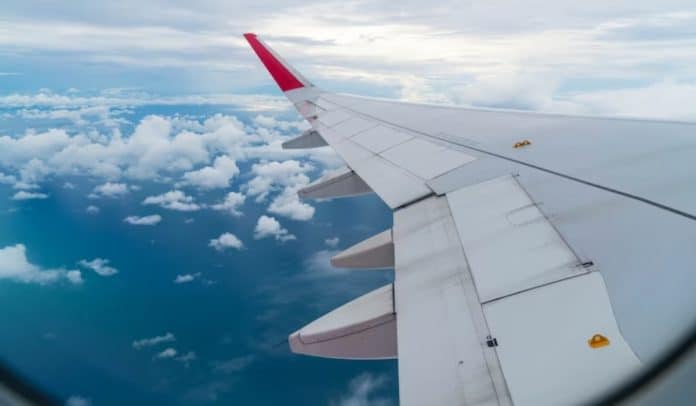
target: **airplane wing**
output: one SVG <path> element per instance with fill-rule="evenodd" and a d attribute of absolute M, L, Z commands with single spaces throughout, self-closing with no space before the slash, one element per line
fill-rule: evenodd
<path fill-rule="evenodd" d="M 375 193 L 393 210 L 393 227 L 350 248 L 331 259 L 334 266 L 360 269 L 395 268 L 394 282 L 338 308 L 292 334 L 289 339 L 293 352 L 325 357 L 357 359 L 398 358 L 399 398 L 403 405 L 558 405 L 584 402 L 627 379 L 667 347 L 666 341 L 693 324 L 694 297 L 696 254 L 696 125 L 688 123 L 572 116 L 412 104 L 326 92 L 307 81 L 254 34 L 244 36 L 287 97 L 312 128 L 283 146 L 287 148 L 311 148 L 329 145 L 343 158 L 347 167 L 300 190 L 302 198 L 328 198 Z"/>

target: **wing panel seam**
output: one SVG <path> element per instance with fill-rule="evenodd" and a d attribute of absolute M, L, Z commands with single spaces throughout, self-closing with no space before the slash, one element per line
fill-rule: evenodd
<path fill-rule="evenodd" d="M 613 188 L 595 183 L 534 164 L 526 162 L 484 149 L 464 144 L 458 141 L 435 135 L 430 134 L 387 121 L 355 110 L 349 107 L 336 103 L 345 109 L 351 111 L 356 114 L 408 131 L 418 134 L 429 139 L 441 140 L 458 146 L 467 149 L 534 169 L 579 183 L 615 194 L 650 205 L 659 209 L 664 210 L 691 220 L 696 222 L 696 215 L 672 207 L 641 196 L 636 195 Z"/>

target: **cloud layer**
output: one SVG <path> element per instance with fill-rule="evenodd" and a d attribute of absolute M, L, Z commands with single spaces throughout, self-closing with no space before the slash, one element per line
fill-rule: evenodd
<path fill-rule="evenodd" d="M 181 1 L 166 4 L 177 13 L 159 13 L 165 5 L 159 0 L 140 2 L 124 0 L 121 7 L 106 6 L 107 11 L 89 12 L 91 6 L 84 3 L 48 5 L 37 0 L 6 4 L 3 25 L 9 34 L 0 36 L 0 50 L 10 57 L 5 73 L 20 81 L 24 76 L 19 68 L 27 68 L 22 55 L 43 54 L 48 66 L 58 67 L 65 61 L 79 56 L 83 73 L 97 76 L 102 65 L 126 72 L 142 72 L 166 75 L 166 90 L 218 91 L 221 83 L 237 90 L 269 85 L 270 80 L 241 36 L 235 34 L 255 29 L 308 77 L 330 89 L 341 91 L 361 91 L 419 101 L 435 101 L 580 112 L 604 111 L 605 102 L 584 100 L 577 95 L 629 89 L 639 99 L 626 114 L 646 113 L 653 116 L 694 117 L 694 111 L 683 108 L 680 87 L 692 88 L 696 83 L 696 55 L 692 51 L 695 43 L 696 7 L 687 0 L 602 2 L 593 0 L 580 3 L 528 1 L 523 9 L 511 1 L 464 3 L 448 0 L 432 3 L 402 2 L 397 11 L 378 1 L 345 1 L 273 2 L 266 7 L 249 7 L 237 1 L 213 0 L 194 5 Z M 46 92 L 41 97 L 22 94 L 8 95 L 7 104 L 58 103 Z M 217 103 L 240 105 L 273 104 L 278 101 L 254 101 L 248 96 L 214 95 Z M 77 121 L 86 114 L 98 115 L 104 112 L 95 109 L 78 114 L 66 109 L 55 113 Z M 187 96 L 192 104 L 209 103 L 212 98 Z M 98 96 L 111 102 L 120 95 L 111 93 Z M 136 15 L 123 12 L 135 7 L 142 11 Z M 150 80 L 142 79 L 141 87 L 153 86 Z"/>

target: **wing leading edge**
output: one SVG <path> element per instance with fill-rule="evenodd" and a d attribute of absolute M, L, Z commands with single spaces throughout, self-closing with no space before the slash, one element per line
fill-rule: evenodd
<path fill-rule="evenodd" d="M 696 305 L 688 287 L 696 283 L 692 269 L 696 262 L 696 214 L 696 173 L 693 169 L 696 124 L 581 117 L 410 104 L 327 93 L 309 83 L 253 35 L 246 35 L 251 45 L 287 97 L 313 128 L 287 147 L 330 145 L 345 161 L 348 168 L 319 181 L 299 193 L 305 197 L 343 197 L 373 191 L 394 210 L 394 227 L 337 255 L 335 265 L 364 268 L 395 266 L 395 282 L 355 300 L 290 335 L 292 351 L 319 356 L 360 359 L 399 358 L 400 401 L 404 404 L 572 404 L 584 401 L 629 377 L 664 348 L 664 337 L 645 334 L 645 323 L 674 332 L 675 326 L 689 326 L 693 320 L 682 310 Z M 646 285 L 669 292 L 671 300 L 645 294 Z"/>

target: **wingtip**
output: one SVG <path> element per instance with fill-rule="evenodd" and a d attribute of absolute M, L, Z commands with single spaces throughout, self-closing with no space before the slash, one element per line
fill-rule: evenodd
<path fill-rule="evenodd" d="M 259 58 L 283 92 L 299 88 L 305 87 L 306 83 L 301 80 L 301 76 L 296 73 L 273 53 L 268 46 L 261 42 L 254 33 L 245 33 L 244 36 L 250 46 Z"/>

